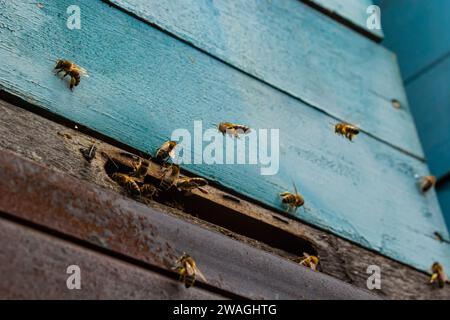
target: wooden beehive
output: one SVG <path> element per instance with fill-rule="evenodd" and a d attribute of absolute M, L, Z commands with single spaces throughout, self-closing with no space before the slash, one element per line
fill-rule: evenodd
<path fill-rule="evenodd" d="M 38 291 L 26 290 L 28 281 L 37 277 L 25 263 L 50 264 L 46 277 L 54 281 L 56 290 L 47 292 L 47 297 L 254 298 L 373 298 L 365 289 L 368 265 L 380 265 L 383 273 L 383 289 L 373 292 L 384 297 L 405 298 L 447 297 L 448 289 L 438 291 L 427 285 L 429 268 L 435 260 L 450 268 L 449 244 L 436 240 L 434 233 L 449 237 L 433 190 L 425 196 L 418 191 L 416 177 L 429 174 L 408 105 L 394 55 L 365 35 L 379 40 L 383 33 L 364 31 L 360 6 L 344 7 L 337 21 L 323 13 L 336 10 L 293 0 L 251 1 L 151 1 L 145 0 L 78 1 L 82 18 L 81 30 L 68 30 L 66 8 L 73 3 L 65 0 L 38 5 L 28 2 L 1 2 L 0 84 L 4 98 L 15 105 L 1 102 L 1 209 L 5 214 L 2 228 L 9 244 L 2 252 L 2 260 L 17 254 L 14 265 L 2 264 L 5 273 L 14 274 L 0 289 L 5 296 L 38 297 Z M 280 161 L 278 174 L 262 176 L 258 166 L 193 164 L 183 166 L 184 173 L 202 176 L 210 181 L 207 196 L 196 192 L 189 198 L 176 198 L 172 204 L 165 200 L 143 204 L 129 198 L 109 177 L 105 169 L 112 156 L 125 150 L 136 154 L 153 153 L 178 127 L 191 130 L 196 120 L 202 120 L 205 126 L 225 120 L 242 122 L 253 128 L 280 129 Z M 80 265 L 99 264 L 111 288 L 117 280 L 132 283 L 121 293 L 105 289 L 102 296 L 94 283 L 87 291 L 74 292 L 65 290 L 64 276 L 55 271 L 72 259 L 66 255 L 79 257 Z M 170 265 L 182 251 L 190 252 L 204 269 L 208 282 L 189 292 L 179 286 Z M 51 71 L 58 58 L 69 59 L 86 68 L 89 74 L 72 93 Z M 277 194 L 291 188 L 294 179 L 306 200 L 305 209 L 286 214 Z M 334 124 L 341 120 L 359 125 L 361 132 L 353 143 L 334 134 Z M 294 263 L 305 249 L 321 256 L 322 273 L 314 272 Z M 96 143 L 97 157 L 89 164 L 78 150 Z M 162 296 L 145 284 L 152 276 L 165 293 Z M 123 268 L 127 278 L 118 279 L 107 275 Z M 25 258 L 29 246 L 36 246 L 36 256 Z M 96 273 L 90 269 L 88 276 L 95 283 Z M 18 254 L 13 251 L 12 243 L 20 243 Z M 50 251 L 62 252 L 56 257 L 47 257 Z M 156 180 L 157 165 L 149 174 Z M 392 100 L 400 102 L 400 108 L 392 107 Z M 226 256 L 230 263 L 218 264 Z M 263 280 L 272 277 L 271 285 Z"/>

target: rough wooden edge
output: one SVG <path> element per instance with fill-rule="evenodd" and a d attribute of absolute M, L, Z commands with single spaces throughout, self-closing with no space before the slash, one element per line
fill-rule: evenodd
<path fill-rule="evenodd" d="M 359 287 L 366 288 L 367 277 L 366 270 L 368 265 L 377 265 L 381 267 L 382 273 L 382 289 L 373 291 L 384 297 L 404 299 L 408 298 L 431 299 L 450 298 L 450 289 L 438 290 L 428 285 L 428 276 L 411 268 L 353 244 L 336 236 L 294 220 L 288 219 L 279 214 L 263 208 L 239 198 L 234 195 L 229 196 L 239 199 L 239 203 L 221 198 L 227 193 L 215 188 L 209 187 L 208 199 L 237 210 L 242 214 L 254 217 L 274 226 L 310 240 L 318 252 L 321 259 L 321 266 L 323 272 Z M 25 157 L 54 169 L 66 172 L 82 180 L 91 182 L 108 189 L 124 192 L 107 177 L 103 169 L 103 160 L 99 156 L 89 165 L 79 151 L 80 147 L 88 147 L 95 142 L 98 147 L 120 152 L 121 150 L 94 138 L 37 116 L 29 112 L 4 102 L 0 102 L 0 148 L 13 151 Z M 178 210 L 152 202 L 148 206 L 160 209 L 170 214 L 239 239 L 245 241 L 237 235 L 222 229 L 214 227 Z M 270 251 L 270 248 L 250 239 L 249 244 Z"/>

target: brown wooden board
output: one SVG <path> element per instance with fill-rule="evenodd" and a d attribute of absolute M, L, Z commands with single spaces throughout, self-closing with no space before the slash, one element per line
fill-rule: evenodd
<path fill-rule="evenodd" d="M 428 285 L 428 275 L 422 273 L 375 253 L 362 248 L 340 238 L 299 222 L 287 219 L 278 214 L 216 188 L 210 187 L 208 197 L 213 201 L 233 209 L 242 214 L 262 221 L 292 234 L 307 238 L 314 246 L 321 258 L 322 271 L 359 287 L 365 288 L 367 277 L 366 270 L 368 266 L 373 264 L 378 265 L 382 268 L 382 289 L 373 291 L 384 297 L 395 298 L 408 298 L 433 299 L 450 298 L 450 289 L 438 290 Z M 106 175 L 103 169 L 103 159 L 99 156 L 89 165 L 78 150 L 81 147 L 89 147 L 93 141 L 101 149 L 121 150 L 99 140 L 63 126 L 0 100 L 0 149 L 10 150 L 36 162 L 57 170 L 66 172 L 73 176 L 111 190 L 121 191 Z M 236 234 L 204 222 L 173 208 L 163 206 L 155 202 L 150 202 L 150 206 L 196 224 L 201 224 L 203 228 L 221 232 L 231 237 L 276 254 L 280 254 L 256 241 L 252 241 Z M 223 198 L 223 194 L 234 197 L 239 202 Z M 90 240 L 95 242 L 95 237 Z"/>
<path fill-rule="evenodd" d="M 156 273 L 99 253 L 10 221 L 0 218 L 0 231 L 2 242 L 0 250 L 0 299 L 224 299 L 224 297 L 198 288 L 185 289 L 183 285 L 175 280 Z M 67 280 L 71 273 L 67 274 L 67 268 L 73 264 L 80 268 L 80 289 L 68 289 Z"/>

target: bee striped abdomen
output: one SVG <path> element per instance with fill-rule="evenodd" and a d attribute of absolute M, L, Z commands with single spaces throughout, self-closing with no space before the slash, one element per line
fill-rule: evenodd
<path fill-rule="evenodd" d="M 125 174 L 121 173 L 114 173 L 111 178 L 124 188 L 131 194 L 135 196 L 137 196 L 141 194 L 141 192 L 139 186 L 134 180 L 134 179 Z"/>

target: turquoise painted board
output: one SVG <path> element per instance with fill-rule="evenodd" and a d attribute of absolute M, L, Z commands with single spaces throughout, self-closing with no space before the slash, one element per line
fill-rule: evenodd
<path fill-rule="evenodd" d="M 310 2 L 315 4 L 319 6 L 332 13 L 334 13 L 349 21 L 355 26 L 370 33 L 375 37 L 380 40 L 383 38 L 383 31 L 380 29 L 375 29 L 371 30 L 367 28 L 367 24 L 366 22 L 368 17 L 367 10 L 368 7 L 373 4 L 372 0 L 304 0 L 304 2 Z"/>
<path fill-rule="evenodd" d="M 429 166 L 435 176 L 442 177 L 450 172 L 450 88 L 450 56 L 427 71 L 406 86 L 407 92 L 412 105 L 412 112 L 415 119 L 420 137 L 426 153 Z"/>
<path fill-rule="evenodd" d="M 397 53 L 403 77 L 407 81 L 437 61 L 450 54 L 450 1 L 446 0 L 435 0 L 431 1 L 417 0 L 377 0 L 382 10 L 382 22 L 385 33 L 385 38 L 383 44 Z"/>
<path fill-rule="evenodd" d="M 381 139 L 421 157 L 423 153 L 408 108 L 405 94 L 395 57 L 391 52 L 299 1 L 291 0 L 274 0 L 270 1 L 248 0 L 174 0 L 170 1 L 148 0 L 110 0 L 116 5 L 152 23 L 220 59 L 297 98 L 314 106 L 339 119 L 358 124 L 367 132 Z M 399 110 L 392 108 L 391 99 L 398 99 L 404 107 Z"/>
<path fill-rule="evenodd" d="M 50 111 L 71 119 L 138 149 L 153 151 L 178 128 L 191 129 L 195 120 L 203 120 L 204 126 L 224 120 L 238 121 L 247 124 L 255 130 L 263 128 L 280 128 L 280 154 L 279 173 L 271 176 L 260 176 L 260 165 L 188 165 L 187 169 L 281 211 L 278 192 L 292 189 L 292 179 L 296 182 L 306 200 L 305 209 L 298 210 L 297 217 L 381 253 L 422 270 L 427 270 L 435 259 L 450 267 L 450 245 L 437 242 L 433 235 L 436 230 L 448 238 L 448 233 L 434 191 L 425 196 L 420 195 L 415 184 L 414 176 L 429 173 L 425 164 L 363 133 L 352 143 L 334 134 L 331 118 L 315 109 L 158 30 L 100 1 L 78 0 L 82 10 L 82 29 L 70 31 L 66 27 L 66 7 L 72 4 L 71 0 L 47 2 L 42 9 L 28 1 L 0 1 L 0 84 L 2 88 Z M 73 93 L 68 90 L 67 85 L 52 74 L 54 60 L 59 57 L 72 59 L 88 70 L 91 77 L 85 78 Z"/>

